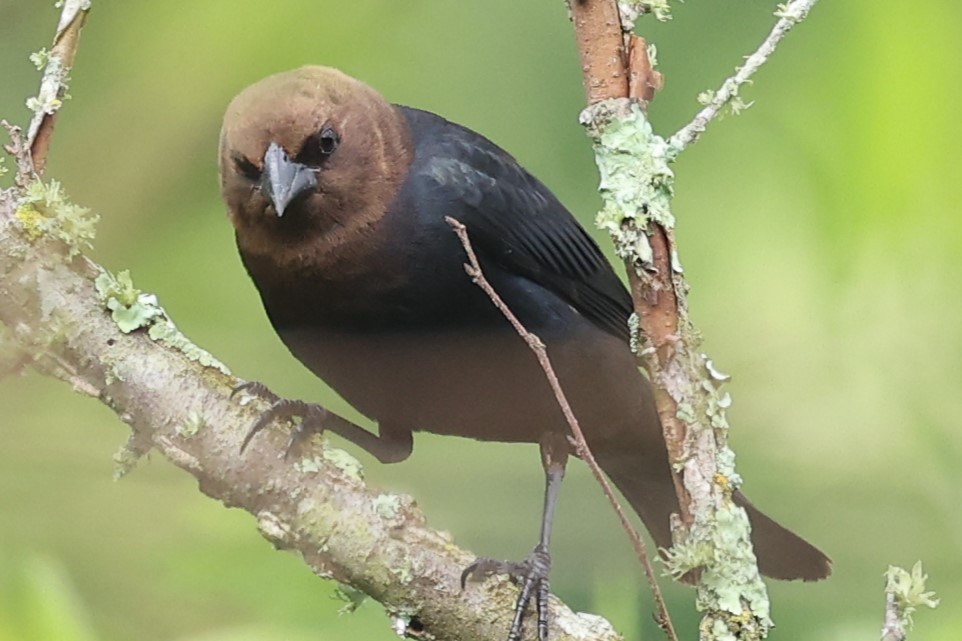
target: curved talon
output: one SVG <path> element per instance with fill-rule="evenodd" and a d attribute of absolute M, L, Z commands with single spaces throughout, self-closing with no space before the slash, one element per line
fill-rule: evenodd
<path fill-rule="evenodd" d="M 479 558 L 463 570 L 460 582 L 462 591 L 464 590 L 469 579 L 482 580 L 497 574 L 506 574 L 514 582 L 518 582 L 517 577 L 524 574 L 524 563 L 505 561 L 489 558 Z"/>
<path fill-rule="evenodd" d="M 247 381 L 233 388 L 229 398 L 232 399 L 239 393 L 245 391 L 251 394 L 273 402 L 279 400 L 276 394 L 269 390 L 266 385 L 257 381 Z"/>
<path fill-rule="evenodd" d="M 286 446 L 282 455 L 286 461 L 291 453 L 296 448 L 298 444 L 303 442 L 313 434 L 321 434 L 324 430 L 324 422 L 328 415 L 328 411 L 321 406 L 300 401 L 288 401 L 292 406 L 292 412 L 289 418 L 300 417 L 301 421 L 292 427 Z"/>
<path fill-rule="evenodd" d="M 322 433 L 325 420 L 328 415 L 327 410 L 320 406 L 297 400 L 281 399 L 263 384 L 256 381 L 249 381 L 239 385 L 232 390 L 230 398 L 234 398 L 238 393 L 243 391 L 271 402 L 271 406 L 257 418 L 246 434 L 240 447 L 240 452 L 243 453 L 253 438 L 266 427 L 275 421 L 299 418 L 302 420 L 293 426 L 286 446 L 282 455 L 286 460 L 298 444 L 314 433 Z"/>
<path fill-rule="evenodd" d="M 291 418 L 283 415 L 285 409 L 283 405 L 283 401 L 276 401 L 268 410 L 261 414 L 248 431 L 240 447 L 240 452 L 243 453 L 254 436 L 278 418 Z"/>
<path fill-rule="evenodd" d="M 511 580 L 521 586 L 520 594 L 517 600 L 513 620 L 508 636 L 508 641 L 520 641 L 522 634 L 522 625 L 529 603 L 534 597 L 537 613 L 538 637 L 540 641 L 547 641 L 548 633 L 548 609 L 549 583 L 548 579 L 551 563 L 550 555 L 544 546 L 538 544 L 525 561 L 519 562 L 502 561 L 488 558 L 479 558 L 461 573 L 461 589 L 465 588 L 467 580 L 472 577 L 487 578 L 495 574 L 507 574 Z"/>

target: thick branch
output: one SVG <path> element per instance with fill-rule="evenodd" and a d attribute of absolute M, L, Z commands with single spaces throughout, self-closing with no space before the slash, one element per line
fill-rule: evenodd
<path fill-rule="evenodd" d="M 227 398 L 237 380 L 149 337 L 142 329 L 123 334 L 104 308 L 93 282 L 103 269 L 83 257 L 69 258 L 67 248 L 49 237 L 26 241 L 8 202 L 0 215 L 0 320 L 9 330 L 7 338 L 33 357 L 33 365 L 107 404 L 132 428 L 134 447 L 140 453 L 152 447 L 198 479 L 201 491 L 231 507 L 240 507 L 255 516 L 261 533 L 278 548 L 297 552 L 318 575 L 347 583 L 383 603 L 403 623 L 416 617 L 418 628 L 438 639 L 497 639 L 508 627 L 517 591 L 505 579 L 460 591 L 460 571 L 473 560 L 469 553 L 454 546 L 448 537 L 428 528 L 423 514 L 409 497 L 382 493 L 363 484 L 356 462 L 347 453 L 327 446 L 316 448 L 294 463 L 277 458 L 286 441 L 280 430 L 272 430 L 268 438 L 258 438 L 242 456 L 238 449 L 247 429 L 265 407 L 245 405 Z M 602 618 L 572 612 L 553 597 L 551 605 L 552 639 L 620 639 Z"/>
<path fill-rule="evenodd" d="M 618 254 L 625 260 L 638 322 L 638 354 L 655 387 L 656 406 L 663 427 L 672 469 L 684 473 L 675 479 L 682 515 L 673 530 L 675 541 L 668 564 L 675 574 L 700 573 L 698 605 L 705 615 L 700 628 L 702 639 L 728 638 L 757 639 L 766 636 L 771 623 L 766 589 L 759 575 L 750 541 L 748 515 L 730 499 L 740 482 L 734 466 L 734 454 L 728 446 L 726 410 L 732 399 L 719 388 L 727 377 L 719 374 L 698 350 L 700 339 L 688 316 L 687 286 L 674 246 L 672 202 L 674 176 L 669 164 L 687 143 L 684 138 L 671 144 L 655 133 L 644 112 L 661 80 L 654 72 L 642 39 L 627 35 L 631 49 L 624 75 L 631 78 L 630 86 L 621 91 L 595 92 L 597 66 L 583 65 L 589 105 L 580 116 L 594 142 L 603 206 L 597 222 L 612 235 Z M 580 5 L 582 12 L 574 22 L 583 60 L 593 60 L 612 46 L 610 33 L 590 29 L 592 12 L 608 15 L 617 8 L 615 0 L 594 0 Z M 795 0 L 787 9 L 796 21 L 804 17 L 806 0 Z M 736 94 L 738 79 L 733 88 L 720 104 L 725 105 Z M 761 63 L 751 58 L 747 67 Z"/>

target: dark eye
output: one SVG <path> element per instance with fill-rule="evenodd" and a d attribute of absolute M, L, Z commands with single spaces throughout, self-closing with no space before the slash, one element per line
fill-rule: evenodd
<path fill-rule="evenodd" d="M 336 130 L 330 127 L 324 127 L 321 131 L 313 134 L 306 139 L 297 156 L 296 161 L 309 166 L 318 167 L 335 151 L 340 141 L 340 137 Z"/>
<path fill-rule="evenodd" d="M 261 177 L 261 170 L 244 156 L 237 155 L 233 157 L 234 165 L 237 171 L 250 181 L 255 182 L 259 181 Z"/>

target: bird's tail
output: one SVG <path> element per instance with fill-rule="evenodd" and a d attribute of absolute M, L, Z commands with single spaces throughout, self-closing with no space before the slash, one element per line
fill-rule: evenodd
<path fill-rule="evenodd" d="M 643 465 L 654 461 L 644 461 L 624 451 L 609 454 L 594 452 L 602 468 L 624 495 L 643 521 L 658 547 L 668 549 L 672 544 L 669 523 L 670 514 L 679 512 L 678 501 L 667 464 Z M 734 501 L 746 510 L 752 527 L 751 537 L 761 573 L 774 579 L 814 581 L 828 577 L 831 572 L 831 560 L 814 546 L 761 512 L 739 491 L 733 495 Z"/>

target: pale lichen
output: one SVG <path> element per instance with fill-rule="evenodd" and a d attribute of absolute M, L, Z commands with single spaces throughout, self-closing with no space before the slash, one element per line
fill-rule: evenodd
<path fill-rule="evenodd" d="M 175 431 L 181 436 L 187 438 L 191 438 L 197 435 L 206 424 L 204 417 L 199 413 L 195 411 L 189 413 L 184 423 L 176 426 Z"/>
<path fill-rule="evenodd" d="M 917 561 L 910 572 L 898 566 L 890 566 L 885 574 L 886 584 L 885 593 L 894 600 L 895 616 L 903 629 L 911 629 L 913 622 L 912 616 L 919 607 L 936 608 L 940 602 L 935 593 L 926 589 L 927 576 L 922 569 L 921 561 Z"/>
<path fill-rule="evenodd" d="M 95 280 L 95 288 L 106 306 L 111 312 L 111 317 L 122 332 L 129 333 L 135 330 L 151 326 L 155 320 L 164 316 L 164 311 L 159 305 L 155 295 L 142 292 L 133 285 L 129 271 L 125 270 L 118 273 L 116 277 L 106 271 L 100 274 Z"/>
<path fill-rule="evenodd" d="M 155 295 L 142 292 L 134 286 L 128 271 L 122 271 L 116 276 L 104 270 L 95 280 L 95 287 L 103 303 L 111 312 L 111 316 L 121 331 L 127 334 L 139 329 L 146 329 L 148 336 L 153 340 L 163 343 L 180 351 L 189 359 L 229 375 L 228 368 L 208 352 L 197 346 L 179 331 L 159 303 Z"/>
<path fill-rule="evenodd" d="M 316 474 L 323 468 L 324 462 L 322 458 L 314 456 L 316 457 L 312 457 L 302 458 L 294 463 L 294 468 L 299 472 L 303 474 Z"/>
<path fill-rule="evenodd" d="M 373 505 L 376 512 L 382 517 L 389 520 L 394 519 L 400 514 L 403 506 L 402 500 L 398 495 L 392 494 L 380 494 L 373 501 Z"/>
<path fill-rule="evenodd" d="M 368 597 L 365 593 L 347 584 L 338 582 L 333 591 L 333 598 L 343 601 L 344 605 L 338 610 L 338 615 L 346 615 L 354 613 Z"/>
<path fill-rule="evenodd" d="M 654 133 L 650 123 L 639 106 L 631 101 L 619 99 L 603 101 L 589 107 L 582 112 L 580 119 L 593 140 L 596 161 L 600 176 L 599 191 L 603 200 L 603 206 L 596 219 L 597 226 L 609 232 L 614 241 L 617 254 L 639 269 L 652 269 L 653 252 L 644 230 L 652 220 L 666 228 L 673 228 L 675 220 L 670 207 L 673 191 L 674 175 L 668 164 L 667 141 Z"/>
<path fill-rule="evenodd" d="M 658 20 L 664 22 L 671 19 L 671 12 L 668 0 L 618 0 L 618 6 L 622 24 L 622 28 L 626 31 L 633 31 L 637 19 L 643 15 L 652 14 Z"/>
<path fill-rule="evenodd" d="M 363 480 L 363 468 L 360 462 L 353 456 L 344 450 L 339 448 L 331 447 L 325 443 L 323 450 L 323 456 L 324 460 L 340 470 L 344 474 L 350 478 L 360 481 Z"/>
<path fill-rule="evenodd" d="M 70 257 L 78 255 L 82 250 L 90 247 L 95 235 L 95 228 L 99 218 L 88 209 L 69 202 L 59 182 L 51 179 L 48 183 L 36 180 L 28 185 L 18 201 L 15 216 L 20 223 L 27 238 L 33 241 L 48 235 L 56 238 L 68 245 Z"/>

